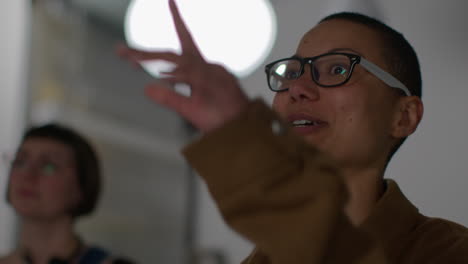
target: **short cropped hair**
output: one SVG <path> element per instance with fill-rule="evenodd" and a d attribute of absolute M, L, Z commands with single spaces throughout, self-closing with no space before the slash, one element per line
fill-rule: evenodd
<path fill-rule="evenodd" d="M 71 149 L 76 163 L 76 173 L 82 198 L 79 204 L 71 212 L 72 217 L 75 218 L 89 214 L 93 212 L 97 204 L 100 193 L 101 185 L 101 176 L 99 160 L 95 151 L 89 142 L 83 136 L 71 129 L 62 125 L 51 123 L 46 125 L 30 127 L 24 134 L 21 142 L 33 138 L 42 138 L 56 141 L 65 145 Z"/>
<path fill-rule="evenodd" d="M 351 12 L 340 12 L 328 16 L 322 19 L 319 23 L 326 21 L 337 19 L 346 20 L 364 25 L 376 31 L 381 38 L 382 41 L 383 57 L 387 64 L 390 73 L 407 86 L 413 96 L 414 95 L 420 97 L 422 96 L 422 83 L 420 67 L 417 55 L 413 48 L 403 35 L 399 32 L 380 21 L 374 18 L 362 14 Z"/>
<path fill-rule="evenodd" d="M 345 20 L 363 25 L 377 32 L 381 39 L 381 48 L 383 53 L 383 57 L 389 69 L 389 73 L 391 74 L 407 86 L 412 95 L 422 98 L 422 81 L 419 61 L 415 50 L 402 34 L 384 23 L 376 19 L 359 13 L 351 12 L 340 12 L 324 17 L 319 23 L 326 21 L 337 19 Z M 406 138 L 399 141 L 392 149 L 388 158 L 388 161 L 404 142 Z"/>

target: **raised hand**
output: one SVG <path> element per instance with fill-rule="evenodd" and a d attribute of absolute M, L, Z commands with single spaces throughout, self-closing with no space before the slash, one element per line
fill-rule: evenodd
<path fill-rule="evenodd" d="M 220 126 L 236 116 L 245 108 L 248 103 L 247 97 L 243 92 L 236 78 L 231 74 L 222 66 L 206 62 L 196 45 L 181 16 L 176 5 L 175 0 L 169 0 L 169 4 L 175 26 L 181 44 L 182 52 L 181 56 L 172 52 L 148 52 L 131 49 L 127 47 L 120 47 L 118 53 L 132 62 L 137 63 L 147 60 L 162 60 L 174 63 L 176 66 L 173 71 L 164 73 L 166 77 L 165 80 L 171 83 L 187 83 L 191 88 L 191 95 L 187 97 L 179 94 L 162 83 L 154 83 L 147 86 L 145 91 L 148 97 L 154 101 L 171 109 L 177 112 L 198 129 L 203 132 L 208 132 Z"/>

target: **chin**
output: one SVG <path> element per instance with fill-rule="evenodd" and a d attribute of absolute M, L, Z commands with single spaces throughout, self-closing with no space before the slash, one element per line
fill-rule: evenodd
<path fill-rule="evenodd" d="M 313 135 L 305 135 L 307 136 L 302 136 L 302 137 L 307 144 L 308 145 L 322 151 L 324 150 L 324 144 L 323 139 L 320 139 Z"/>
<path fill-rule="evenodd" d="M 11 203 L 11 204 L 15 212 L 20 218 L 25 219 L 39 219 L 43 217 L 43 212 L 40 211 L 41 206 L 33 201 L 24 201 L 20 199 L 16 199 L 12 196 Z"/>
<path fill-rule="evenodd" d="M 41 213 L 36 209 L 30 207 L 26 207 L 16 206 L 14 208 L 17 215 L 19 217 L 22 219 L 36 219 L 41 217 Z"/>

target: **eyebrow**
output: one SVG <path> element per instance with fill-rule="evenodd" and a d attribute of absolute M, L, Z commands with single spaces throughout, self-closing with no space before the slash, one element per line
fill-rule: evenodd
<path fill-rule="evenodd" d="M 69 158 L 68 157 L 64 157 L 63 153 L 58 152 L 54 151 L 50 151 L 46 153 L 39 153 L 38 158 L 41 159 L 51 160 L 57 162 L 68 162 Z M 20 158 L 18 157 L 24 158 L 28 158 L 32 155 L 26 150 L 24 149 L 19 149 L 15 156 L 15 158 Z"/>
<path fill-rule="evenodd" d="M 361 56 L 362 53 L 356 51 L 356 50 L 349 48 L 333 48 L 322 54 L 328 53 L 339 52 L 352 52 L 354 54 Z M 295 54 L 291 57 L 302 58 L 304 58 L 296 54 Z M 317 54 L 316 56 L 318 56 Z"/>
<path fill-rule="evenodd" d="M 329 52 L 335 52 L 346 51 L 350 51 L 358 55 L 362 54 L 361 53 L 353 49 L 349 48 L 335 48 L 328 51 Z"/>

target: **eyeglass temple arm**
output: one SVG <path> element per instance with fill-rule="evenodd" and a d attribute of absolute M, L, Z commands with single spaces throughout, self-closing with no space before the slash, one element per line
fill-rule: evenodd
<path fill-rule="evenodd" d="M 394 88 L 398 88 L 404 91 L 404 92 L 407 96 L 411 96 L 411 94 L 409 90 L 406 86 L 393 76 L 376 65 L 362 57 L 360 59 L 360 64 L 367 70 L 376 76 L 389 86 Z"/>

